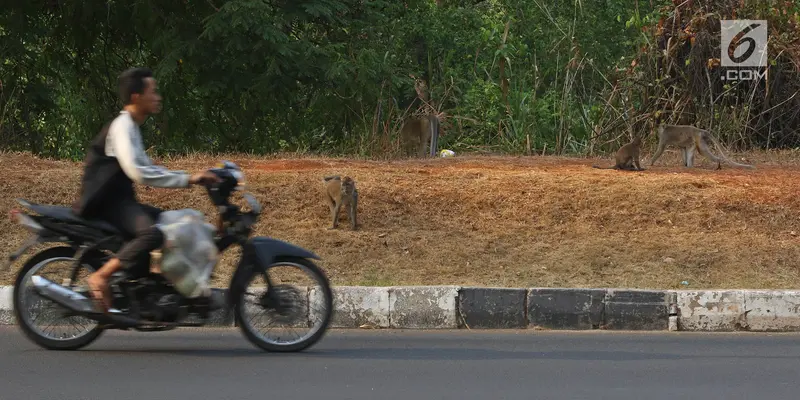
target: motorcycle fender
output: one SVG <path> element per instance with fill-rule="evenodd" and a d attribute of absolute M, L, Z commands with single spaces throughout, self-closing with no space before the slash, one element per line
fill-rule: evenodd
<path fill-rule="evenodd" d="M 249 239 L 242 248 L 242 252 L 240 260 L 230 282 L 228 293 L 228 303 L 233 305 L 238 297 L 240 291 L 243 290 L 254 269 L 258 268 L 264 270 L 275 261 L 276 258 L 283 257 L 297 257 L 311 259 L 320 260 L 320 257 L 310 251 L 295 245 L 277 239 L 262 237 L 255 237 Z"/>
<path fill-rule="evenodd" d="M 6 260 L 0 268 L 0 272 L 1 272 L 7 269 L 21 256 L 28 250 L 35 245 L 40 244 L 55 242 L 60 242 L 64 240 L 60 239 L 52 238 L 48 236 L 36 235 L 32 235 L 27 241 L 23 243 L 21 247 L 16 251 L 8 256 Z"/>

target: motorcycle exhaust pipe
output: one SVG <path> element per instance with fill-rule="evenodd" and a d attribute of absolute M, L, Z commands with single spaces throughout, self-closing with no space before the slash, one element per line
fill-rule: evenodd
<path fill-rule="evenodd" d="M 121 311 L 113 308 L 109 310 L 109 314 L 98 313 L 94 310 L 92 301 L 84 295 L 74 291 L 40 276 L 34 275 L 32 281 L 36 292 L 42 296 L 59 304 L 64 307 L 104 324 L 111 324 L 123 328 L 137 327 L 140 322 L 121 314 Z"/>
<path fill-rule="evenodd" d="M 93 311 L 92 302 L 85 296 L 40 276 L 36 275 L 31 278 L 35 289 L 38 294 L 63 306 L 75 312 L 82 313 L 90 313 Z"/>

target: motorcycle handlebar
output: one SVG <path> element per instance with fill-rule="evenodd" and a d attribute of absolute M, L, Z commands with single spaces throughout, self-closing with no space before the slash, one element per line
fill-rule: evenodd
<path fill-rule="evenodd" d="M 243 191 L 243 175 L 238 166 L 230 162 L 222 162 L 220 168 L 213 168 L 208 171 L 215 174 L 223 181 L 218 183 L 204 184 L 209 194 L 216 203 L 222 203 L 227 202 L 227 198 L 231 195 L 233 191 L 237 191 L 242 190 L 246 201 L 253 214 L 258 215 L 261 213 L 262 209 L 261 205 L 254 196 L 249 193 Z"/>

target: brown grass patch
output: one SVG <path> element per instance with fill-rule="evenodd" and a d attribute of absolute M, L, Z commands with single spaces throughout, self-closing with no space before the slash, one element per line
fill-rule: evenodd
<path fill-rule="evenodd" d="M 800 286 L 798 239 L 800 212 L 798 166 L 795 152 L 760 152 L 734 158 L 758 165 L 754 171 L 726 167 L 716 172 L 706 160 L 696 169 L 683 169 L 674 150 L 645 172 L 626 172 L 591 169 L 591 164 L 609 165 L 611 160 L 549 157 L 458 157 L 446 159 L 381 162 L 311 157 L 261 158 L 198 156 L 162 161 L 170 167 L 195 171 L 212 165 L 217 159 L 230 158 L 244 167 L 251 189 L 266 209 L 256 232 L 292 242 L 317 252 L 335 285 L 383 285 L 448 284 L 529 287 L 738 288 L 788 288 Z M 44 203 L 69 205 L 78 191 L 80 163 L 44 160 L 21 154 L 0 154 L 2 211 L 12 208 L 16 197 Z M 327 232 L 328 210 L 321 197 L 321 176 L 346 173 L 357 179 L 361 230 L 352 233 L 343 222 L 339 230 Z M 195 207 L 212 216 L 211 204 L 199 188 L 184 191 L 138 188 L 141 200 L 166 208 Z M 4 218 L 0 223 L 0 241 L 5 249 L 4 258 L 25 239 L 24 231 Z M 225 285 L 238 250 L 224 257 L 216 284 Z M 0 284 L 10 284 L 15 269 L 0 273 Z"/>

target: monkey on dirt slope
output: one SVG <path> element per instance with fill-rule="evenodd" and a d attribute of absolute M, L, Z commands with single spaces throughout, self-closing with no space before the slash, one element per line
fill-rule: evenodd
<path fill-rule="evenodd" d="M 351 229 L 357 230 L 357 214 L 358 192 L 355 186 L 355 182 L 351 177 L 347 176 L 343 178 L 339 176 L 329 176 L 323 178 L 324 192 L 325 199 L 331 211 L 332 225 L 329 229 L 336 229 L 338 225 L 338 219 L 341 207 L 343 206 L 347 207 L 349 220 L 350 220 Z"/>

